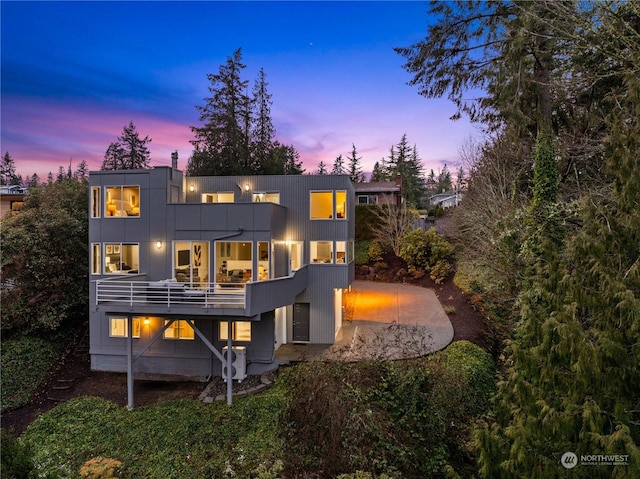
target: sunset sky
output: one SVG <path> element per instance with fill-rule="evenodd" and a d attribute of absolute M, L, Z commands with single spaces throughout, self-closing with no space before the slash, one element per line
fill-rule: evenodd
<path fill-rule="evenodd" d="M 99 169 L 107 147 L 122 133 L 123 126 L 133 121 L 141 137 L 150 136 L 151 166 L 169 166 L 171 152 L 178 149 L 181 169 L 185 167 L 192 150 L 190 126 L 200 126 L 196 105 L 203 105 L 210 84 L 205 75 L 215 72 L 237 48 L 242 48 L 246 78 L 252 85 L 260 68 L 264 68 L 273 102 L 272 115 L 278 141 L 296 147 L 307 173 L 314 173 L 321 160 L 331 167 L 338 154 L 349 155 L 355 143 L 366 171 L 388 154 L 405 132 L 411 145 L 416 144 L 426 170 L 438 170 L 445 161 L 454 171 L 460 146 L 478 131 L 465 120 L 449 121 L 456 109 L 448 100 L 428 100 L 418 95 L 417 88 L 406 85 L 411 77 L 402 67 L 403 60 L 392 48 L 411 45 L 425 36 L 428 20 L 423 2 L 15 2 L 1 1 L 1 149 L 15 159 L 17 172 L 25 177 L 37 173 L 43 180 L 50 171 L 86 160 L 91 169 Z"/>

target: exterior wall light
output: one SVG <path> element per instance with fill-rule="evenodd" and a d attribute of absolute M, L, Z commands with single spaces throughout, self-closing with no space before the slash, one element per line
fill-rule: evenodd
<path fill-rule="evenodd" d="M 249 192 L 250 190 L 250 186 L 247 182 L 244 186 L 244 188 L 245 192 Z"/>
<path fill-rule="evenodd" d="M 156 241 L 156 247 L 157 249 L 161 249 L 162 245 L 162 242 L 160 241 Z"/>
<path fill-rule="evenodd" d="M 143 319 L 143 323 L 145 326 L 149 326 L 150 325 L 150 321 L 148 317 L 145 317 L 144 321 Z"/>
<path fill-rule="evenodd" d="M 192 183 L 189 187 L 190 192 L 194 192 L 195 188 L 195 187 Z"/>

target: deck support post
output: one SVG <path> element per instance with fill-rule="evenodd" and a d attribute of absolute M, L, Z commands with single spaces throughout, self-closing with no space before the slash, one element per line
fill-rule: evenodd
<path fill-rule="evenodd" d="M 227 333 L 227 356 L 226 360 L 227 376 L 227 405 L 230 406 L 232 405 L 233 387 L 233 379 L 232 362 L 233 358 L 232 347 L 232 339 L 233 323 L 230 319 L 227 323 L 228 330 Z"/>
<path fill-rule="evenodd" d="M 127 409 L 132 410 L 134 406 L 134 395 L 133 360 L 133 317 L 129 314 L 127 317 L 127 395 L 128 393 Z"/>

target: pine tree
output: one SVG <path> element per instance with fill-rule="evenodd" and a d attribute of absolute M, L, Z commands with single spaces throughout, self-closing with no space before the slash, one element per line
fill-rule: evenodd
<path fill-rule="evenodd" d="M 266 75 L 262 67 L 259 72 L 254 86 L 252 103 L 254 110 L 252 116 L 254 120 L 251 130 L 251 152 L 253 157 L 252 168 L 255 171 L 261 171 L 265 173 L 270 174 L 269 168 L 266 167 L 270 153 L 274 143 L 275 129 L 271 117 L 271 107 L 272 103 L 271 94 L 268 93 L 267 88 L 268 84 L 266 80 Z"/>
<path fill-rule="evenodd" d="M 22 183 L 16 174 L 15 166 L 15 162 L 11 156 L 7 150 L 0 163 L 0 184 L 5 185 L 14 185 Z"/>
<path fill-rule="evenodd" d="M 341 154 L 340 154 L 335 160 L 330 174 L 335 175 L 341 175 L 346 174 L 346 171 L 344 167 L 344 160 Z"/>
<path fill-rule="evenodd" d="M 386 177 L 390 179 L 394 179 L 399 175 L 402 179 L 402 192 L 407 204 L 412 207 L 417 207 L 424 195 L 424 180 L 422 172 L 422 165 L 416 147 L 410 147 L 405 133 L 398 144 L 391 147 L 385 173 Z"/>
<path fill-rule="evenodd" d="M 150 156 L 150 152 L 147 146 L 152 140 L 147 136 L 141 139 L 132 120 L 129 124 L 124 126 L 122 134 L 117 139 L 117 141 L 110 144 L 105 153 L 101 170 L 140 169 L 149 168 Z M 68 170 L 71 172 L 71 165 Z"/>
<path fill-rule="evenodd" d="M 187 175 L 194 176 L 231 175 L 251 173 L 247 168 L 249 160 L 249 142 L 248 127 L 251 123 L 250 113 L 251 99 L 246 93 L 248 81 L 242 79 L 241 75 L 246 66 L 242 61 L 242 51 L 238 48 L 232 57 L 228 57 L 226 64 L 221 65 L 217 74 L 208 74 L 210 97 L 205 98 L 205 105 L 196 107 L 200 114 L 199 120 L 204 125 L 190 127 L 196 138 L 191 140 L 194 150 L 187 166 Z"/>
<path fill-rule="evenodd" d="M 442 168 L 439 172 L 437 180 L 437 193 L 441 193 L 452 190 L 452 183 L 451 174 L 448 168 L 446 162 Z"/>
<path fill-rule="evenodd" d="M 316 174 L 320 175 L 324 175 L 328 174 L 326 165 L 323 163 L 322 159 L 318 165 L 318 168 Z"/>
<path fill-rule="evenodd" d="M 360 165 L 360 161 L 362 158 L 357 156 L 357 151 L 355 145 L 356 144 L 352 144 L 352 150 L 351 155 L 349 158 L 348 173 L 350 177 L 352 182 L 360 182 L 364 181 L 364 175 L 362 169 Z"/>
<path fill-rule="evenodd" d="M 89 173 L 89 171 L 87 163 L 84 159 L 78 165 L 75 172 L 74 177 L 79 180 L 84 180 L 88 179 Z"/>
<path fill-rule="evenodd" d="M 377 160 L 374 164 L 370 179 L 370 182 L 379 182 L 384 181 L 386 177 L 384 172 L 385 168 L 384 159 L 382 161 L 382 165 Z"/>

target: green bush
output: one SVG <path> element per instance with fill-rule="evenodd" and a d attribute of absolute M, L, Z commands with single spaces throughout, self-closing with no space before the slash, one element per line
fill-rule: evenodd
<path fill-rule="evenodd" d="M 373 240 L 375 236 L 375 226 L 379 220 L 377 214 L 380 208 L 378 205 L 358 205 L 355 209 L 355 241 Z"/>
<path fill-rule="evenodd" d="M 372 240 L 364 240 L 360 241 L 355 241 L 355 263 L 358 265 L 368 264 L 369 260 L 369 248 Z"/>
<path fill-rule="evenodd" d="M 400 246 L 399 255 L 407 263 L 410 272 L 422 269 L 429 272 L 432 279 L 438 282 L 442 281 L 449 273 L 452 270 L 451 261 L 453 254 L 453 248 L 446 240 L 437 234 L 434 227 L 426 231 L 415 229 L 405 234 L 400 240 Z"/>
<path fill-rule="evenodd" d="M 61 334 L 55 334 L 46 339 L 35 336 L 21 336 L 2 340 L 0 379 L 0 387 L 2 392 L 0 399 L 2 412 L 22 406 L 28 403 L 29 399 L 35 390 L 60 357 L 68 338 Z"/>
<path fill-rule="evenodd" d="M 0 477 L 3 479 L 15 479 L 28 478 L 33 470 L 33 462 L 31 456 L 31 450 L 27 445 L 23 444 L 21 440 L 2 430 L 0 432 Z"/>
<path fill-rule="evenodd" d="M 382 245 L 379 241 L 375 240 L 370 243 L 368 251 L 368 257 L 369 261 L 375 261 L 375 262 L 383 260 L 382 256 L 384 253 L 384 249 Z"/>

